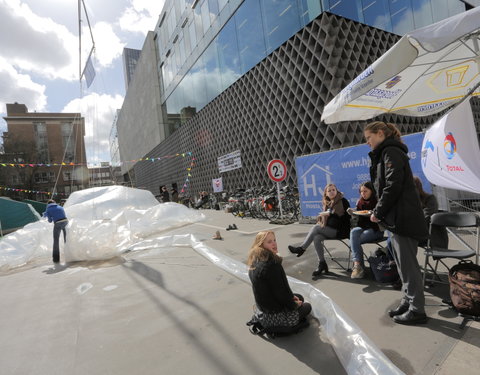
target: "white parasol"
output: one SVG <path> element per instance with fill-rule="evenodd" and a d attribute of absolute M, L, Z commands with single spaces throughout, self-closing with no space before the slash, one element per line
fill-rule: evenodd
<path fill-rule="evenodd" d="M 321 119 L 327 123 L 357 120 L 366 120 L 382 114 L 389 113 L 411 116 L 427 116 L 443 110 L 469 96 L 480 94 L 480 6 L 473 9 L 404 35 L 395 45 L 356 78 L 325 106 Z"/>

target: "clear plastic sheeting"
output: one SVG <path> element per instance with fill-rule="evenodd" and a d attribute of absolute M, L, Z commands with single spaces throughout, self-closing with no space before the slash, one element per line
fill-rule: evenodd
<path fill-rule="evenodd" d="M 197 211 L 175 203 L 158 204 L 151 193 L 140 190 L 120 187 L 114 188 L 97 188 L 76 192 L 65 205 L 69 223 L 67 227 L 67 241 L 63 253 L 66 257 L 66 261 L 103 260 L 128 252 L 127 258 L 152 255 L 159 252 L 170 251 L 178 246 L 190 247 L 225 271 L 250 284 L 246 265 L 206 246 L 200 239 L 202 235 L 187 234 L 177 235 L 167 234 L 166 231 L 205 219 L 203 215 Z M 328 339 L 345 369 L 350 374 L 403 374 L 370 340 L 350 318 L 328 297 L 310 284 L 289 277 L 290 285 L 294 291 L 302 294 L 312 305 L 312 313 L 319 320 L 323 336 Z M 0 271 L 7 271 L 41 258 L 50 259 L 51 253 L 53 225 L 44 220 L 30 224 L 0 240 Z"/>
<path fill-rule="evenodd" d="M 175 203 L 169 203 L 159 204 L 153 195 L 148 191 L 118 186 L 87 189 L 73 193 L 64 206 L 69 222 L 67 228 L 67 241 L 64 245 L 62 234 L 60 238 L 60 248 L 66 262 L 92 260 L 105 260 L 121 254 L 144 243 L 152 236 L 158 236 L 161 232 L 203 220 L 205 216 L 199 212 Z M 46 219 L 42 219 L 6 236 L 0 240 L 0 271 L 7 271 L 39 259 L 51 258 L 53 239 L 53 224 L 48 223 Z M 155 243 L 154 239 L 150 240 L 152 247 Z"/>
<path fill-rule="evenodd" d="M 312 314 L 318 319 L 324 333 L 333 347 L 340 361 L 348 374 L 363 375 L 370 375 L 403 374 L 374 344 L 335 302 L 319 290 L 310 284 L 288 277 L 292 290 L 303 295 L 312 305 Z M 191 235 L 191 246 L 199 253 L 224 270 L 244 281 L 250 283 L 247 266 L 208 247 Z"/>

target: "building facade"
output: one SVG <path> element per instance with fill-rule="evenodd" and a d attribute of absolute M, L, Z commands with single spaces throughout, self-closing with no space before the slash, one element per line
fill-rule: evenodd
<path fill-rule="evenodd" d="M 7 104 L 7 114 L 4 118 L 7 124 L 7 132 L 4 132 L 4 163 L 9 163 L 10 167 L 1 169 L 1 179 L 7 186 L 16 188 L 18 191 L 8 191 L 10 195 L 38 200 L 44 200 L 52 196 L 41 192 L 55 193 L 61 198 L 68 196 L 71 192 L 82 189 L 88 186 L 88 175 L 84 140 L 85 132 L 85 122 L 80 113 L 48 113 L 28 112 L 28 108 L 23 104 L 13 103 L 15 104 Z"/>
<path fill-rule="evenodd" d="M 330 126 L 320 122 L 323 107 L 345 86 L 393 45 L 403 33 L 435 22 L 466 10 L 476 4 L 458 0 L 348 0 L 167 0 L 155 30 L 161 113 L 159 124 L 165 138 L 153 148 L 134 148 L 145 157 L 154 158 L 191 151 L 195 159 L 190 176 L 184 174 L 190 160 L 173 158 L 158 163 L 140 162 L 133 165 L 137 184 L 156 192 L 158 185 L 176 182 L 182 187 L 187 180 L 190 191 L 211 190 L 211 180 L 222 176 L 225 189 L 256 187 L 270 184 L 266 171 L 268 160 L 279 158 L 286 162 L 289 171 L 287 183 L 296 185 L 294 157 L 358 144 L 363 141 L 361 121 Z M 405 133 L 420 131 L 432 122 L 432 118 L 405 118 L 386 115 L 387 120 L 397 122 Z M 241 168 L 220 173 L 217 159 L 234 152 L 239 152 L 242 164 Z M 131 137 L 146 130 L 131 128 Z M 139 100 L 132 98 L 137 106 L 148 110 Z"/>
<path fill-rule="evenodd" d="M 128 48 L 124 48 L 122 55 L 123 63 L 124 75 L 125 89 L 127 92 L 129 84 L 132 78 L 138 61 L 140 57 L 141 50 Z"/>

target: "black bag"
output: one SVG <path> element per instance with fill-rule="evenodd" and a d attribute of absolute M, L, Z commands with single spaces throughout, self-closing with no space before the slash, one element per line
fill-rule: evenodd
<path fill-rule="evenodd" d="M 368 259 L 370 266 L 375 278 L 375 280 L 381 283 L 392 283 L 396 282 L 399 278 L 398 270 L 395 264 L 391 264 L 389 258 L 385 253 L 381 252 L 376 252 L 377 256 L 370 256 Z"/>
<path fill-rule="evenodd" d="M 475 264 L 470 261 L 463 261 L 463 260 L 451 268 L 449 272 L 450 296 L 453 305 L 458 312 L 469 315 L 480 316 L 480 266 Z"/>

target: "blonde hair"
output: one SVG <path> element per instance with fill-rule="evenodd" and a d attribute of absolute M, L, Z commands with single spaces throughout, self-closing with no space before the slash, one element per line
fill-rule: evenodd
<path fill-rule="evenodd" d="M 323 201 L 322 199 L 323 209 L 326 210 L 328 206 L 328 205 L 332 200 L 328 197 L 327 192 L 328 188 L 333 187 L 337 190 L 337 196 L 340 192 L 341 193 L 338 189 L 336 185 L 332 183 L 330 183 L 325 186 L 323 194 Z"/>
<path fill-rule="evenodd" d="M 402 142 L 401 137 L 401 132 L 397 129 L 396 125 L 392 123 L 388 123 L 381 121 L 375 121 L 366 125 L 366 126 L 363 131 L 368 131 L 372 133 L 376 134 L 381 130 L 385 136 L 385 138 L 393 138 L 401 142 Z"/>
<path fill-rule="evenodd" d="M 247 265 L 250 269 L 254 269 L 253 265 L 259 261 L 266 261 L 272 259 L 276 262 L 281 263 L 282 258 L 270 251 L 264 248 L 263 244 L 266 238 L 270 234 L 275 235 L 274 231 L 260 231 L 256 236 L 252 245 L 248 253 Z"/>

